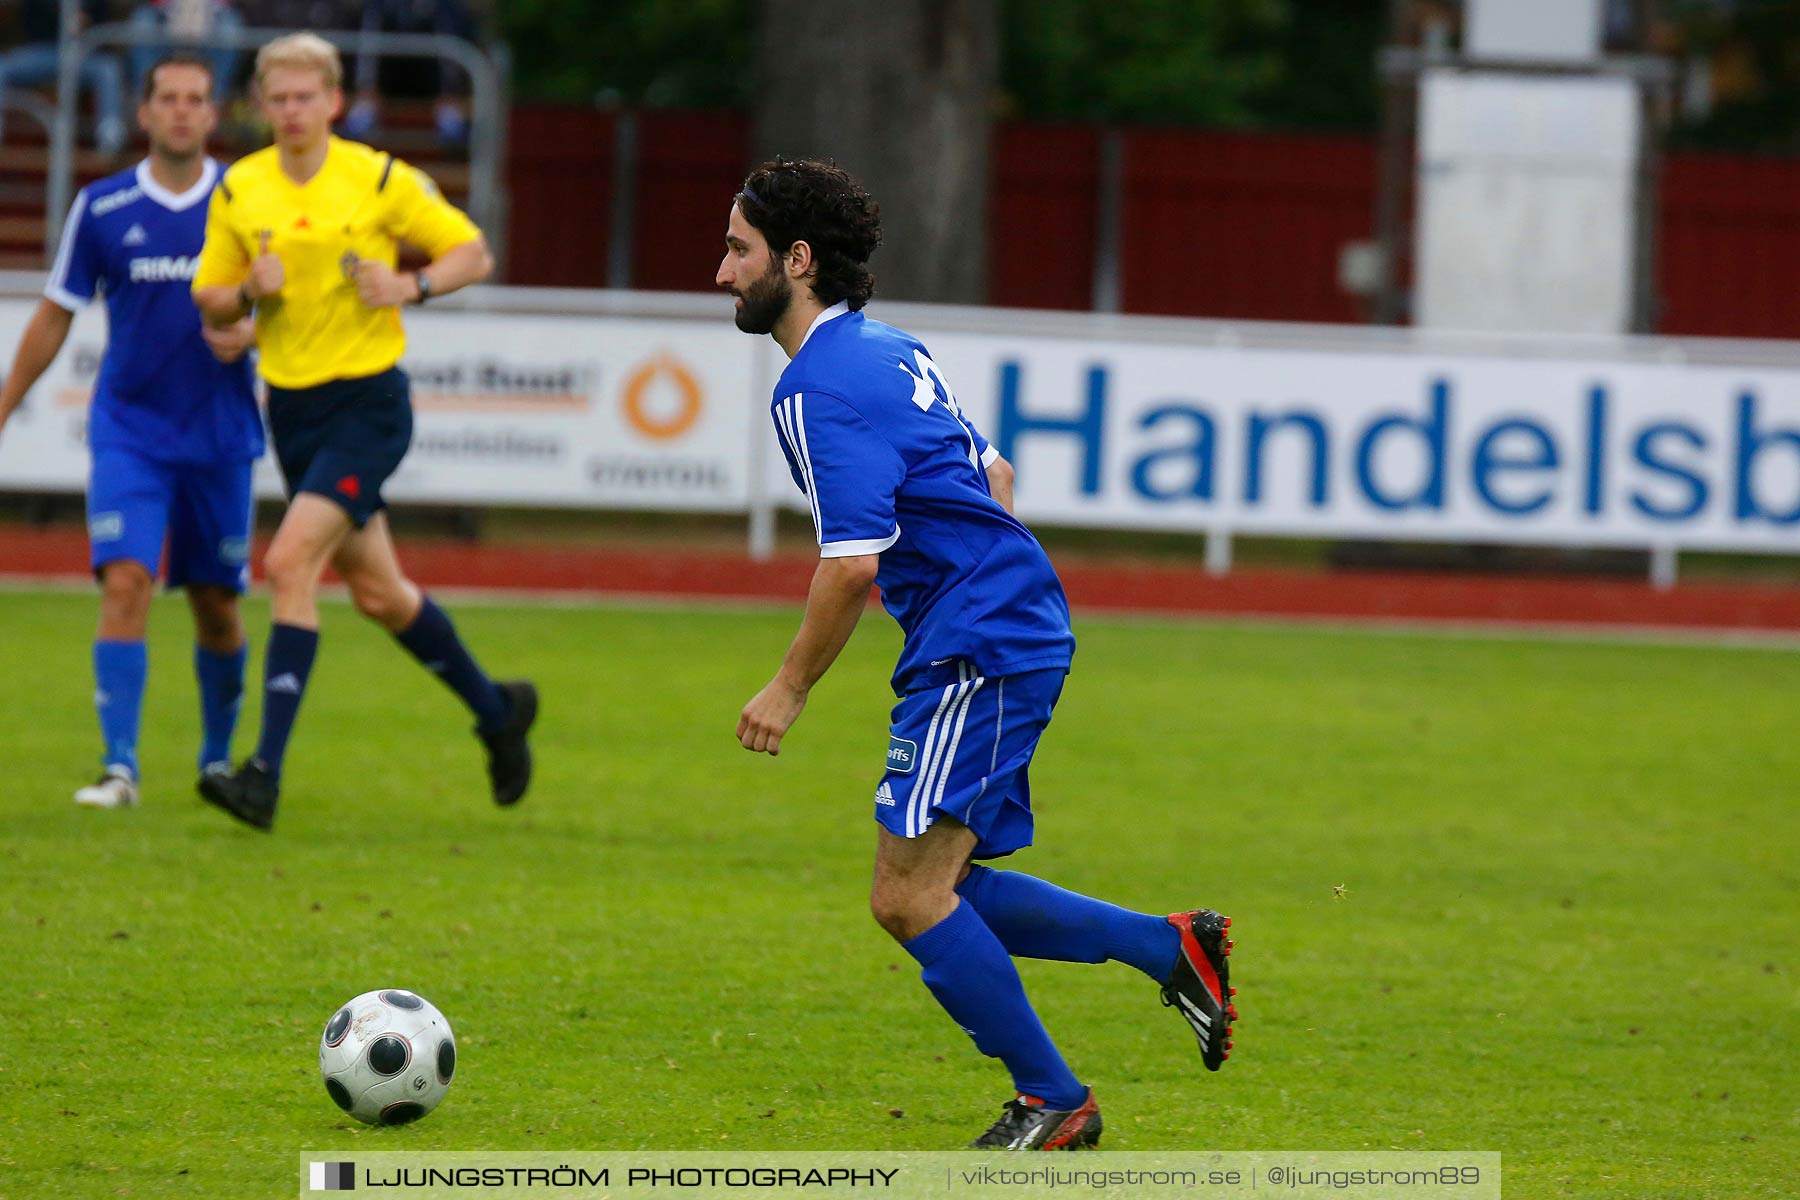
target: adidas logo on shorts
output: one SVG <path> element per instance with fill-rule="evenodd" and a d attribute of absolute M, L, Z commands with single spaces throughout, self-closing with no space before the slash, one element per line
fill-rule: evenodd
<path fill-rule="evenodd" d="M 884 780 L 879 786 L 875 798 L 875 804 L 892 807 L 896 802 L 888 782 Z"/>

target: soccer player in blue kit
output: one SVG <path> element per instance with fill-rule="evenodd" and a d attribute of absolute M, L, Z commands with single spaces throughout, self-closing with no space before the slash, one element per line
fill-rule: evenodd
<path fill-rule="evenodd" d="M 772 416 L 793 478 L 809 499 L 820 554 L 802 624 L 773 679 L 742 709 L 736 733 L 744 749 L 776 755 L 816 683 L 847 643 L 874 584 L 904 632 L 886 762 L 873 805 L 879 829 L 870 904 L 875 918 L 919 963 L 929 992 L 983 1052 L 1008 1067 L 1016 1096 L 972 1147 L 1017 1150 L 1072 1149 L 1096 1144 L 1103 1126 L 1093 1093 L 1065 1064 L 1024 994 L 1012 956 L 1096 963 L 1116 958 L 1147 974 L 1192 1027 L 1206 1067 L 1217 1071 L 1231 1049 L 1228 918 L 1208 909 L 1159 916 L 1133 912 L 1017 872 L 996 870 L 971 862 L 1010 855 L 1033 841 L 1028 766 L 1062 689 L 1075 649 L 1065 595 L 1036 538 L 1011 514 L 1013 470 L 964 416 L 947 381 L 919 340 L 861 313 L 874 288 L 866 263 L 880 241 L 879 208 L 854 180 L 832 163 L 776 159 L 753 170 L 733 201 L 717 284 L 737 298 L 735 324 L 746 333 L 772 335 L 791 360 L 775 389 Z"/>
<path fill-rule="evenodd" d="M 86 504 L 93 568 L 101 588 L 101 614 L 93 651 L 97 708 L 104 744 L 102 777 L 74 793 L 77 804 L 127 808 L 138 800 L 137 740 L 147 671 L 146 632 L 154 585 L 166 547 L 168 585 L 185 587 L 196 626 L 195 665 L 202 707 L 201 771 L 224 768 L 244 686 L 245 638 L 237 601 L 248 582 L 252 468 L 264 445 L 247 352 L 254 338 L 250 322 L 204 331 L 188 283 L 203 241 L 208 200 L 222 171 L 203 151 L 216 120 L 210 67 L 203 58 L 178 54 L 163 58 L 148 74 L 138 115 L 151 149 L 143 163 L 82 188 L 72 206 L 44 293 L 0 389 L 0 427 L 59 352 L 76 311 L 104 292 L 110 335 L 86 426 L 93 464 Z"/>

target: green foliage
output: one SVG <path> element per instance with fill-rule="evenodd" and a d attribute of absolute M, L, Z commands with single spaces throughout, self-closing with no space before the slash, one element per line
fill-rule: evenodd
<path fill-rule="evenodd" d="M 575 6 L 564 0 L 508 0 L 497 7 L 502 36 L 513 49 L 515 95 L 523 100 L 618 104 L 630 107 L 747 107 L 751 98 L 753 0 L 650 0 Z"/>
<path fill-rule="evenodd" d="M 1375 57 L 1387 34 L 1386 4 L 1381 0 L 1288 0 L 1289 17 L 1275 44 L 1281 67 L 1278 78 L 1251 98 L 1255 125 L 1300 130 L 1335 130 L 1374 133 L 1379 123 L 1379 96 Z"/>
<path fill-rule="evenodd" d="M 1018 0 L 1005 6 L 1004 80 L 1016 114 L 1029 118 L 1244 127 L 1370 128 L 1374 120 L 1373 56 L 1383 28 L 1383 6 L 1373 0 L 1350 3 L 1309 0 Z"/>
<path fill-rule="evenodd" d="M 1685 0 L 1668 11 L 1677 39 L 1691 56 L 1710 61 L 1715 72 L 1726 77 L 1728 94 L 1717 99 L 1705 117 L 1678 120 L 1669 140 L 1673 146 L 1742 152 L 1800 154 L 1800 12 L 1793 4 L 1760 0 L 1726 9 Z"/>
<path fill-rule="evenodd" d="M 1372 129 L 1377 115 L 1372 59 L 1384 28 L 1384 5 L 1372 0 L 1002 0 L 1001 70 L 1007 112 L 1026 119 L 1316 128 Z M 564 0 L 511 0 L 499 9 L 502 33 L 513 49 L 515 90 L 520 99 L 649 107 L 748 107 L 754 104 L 755 5 L 748 0 L 635 1 L 609 4 L 573 20 Z"/>
<path fill-rule="evenodd" d="M 1101 5 L 1085 0 L 1041 0 L 1005 5 L 1004 78 L 1022 116 L 1162 123 L 1243 123 L 1249 116 L 1248 97 L 1277 78 L 1281 67 L 1267 43 L 1288 15 L 1282 0 L 1116 0 Z"/>
<path fill-rule="evenodd" d="M 962 1144 L 1008 1095 L 1003 1071 L 970 1047 L 866 913 L 872 793 L 884 752 L 893 625 L 872 612 L 774 760 L 744 753 L 731 737 L 738 710 L 778 662 L 798 613 L 455 606 L 459 627 L 488 664 L 539 680 L 538 786 L 516 811 L 491 806 L 462 708 L 371 625 L 331 603 L 273 836 L 239 829 L 189 791 L 197 730 L 185 610 L 169 599 L 154 612 L 143 807 L 123 812 L 78 811 L 67 796 L 96 766 L 88 668 L 92 596 L 0 593 L 0 824 L 0 958 L 7 966 L 0 1039 L 0 1197 L 292 1196 L 299 1151 L 462 1150 L 938 1149 Z M 1024 961 L 1021 972 L 1046 1023 L 1105 1108 L 1107 1149 L 1500 1150 L 1508 1198 L 1785 1197 L 1800 1172 L 1793 1103 L 1800 754 L 1791 723 L 1800 659 L 1794 651 L 1539 641 L 1079 618 L 1077 665 L 1032 775 L 1039 844 L 1004 864 L 1144 910 L 1212 904 L 1233 915 L 1241 1022 L 1231 1063 L 1209 1076 L 1185 1027 L 1130 968 Z M 445 1011 L 459 1036 L 459 1076 L 442 1108 L 417 1126 L 381 1131 L 349 1123 L 327 1100 L 315 1070 L 318 1033 L 338 1003 L 379 985 L 415 988 Z"/>

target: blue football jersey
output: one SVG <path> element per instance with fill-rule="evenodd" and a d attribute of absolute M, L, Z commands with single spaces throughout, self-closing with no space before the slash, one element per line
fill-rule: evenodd
<path fill-rule="evenodd" d="M 998 455 L 960 410 L 951 388 L 918 339 L 839 304 L 821 315 L 777 383 L 772 413 L 791 473 L 809 500 L 822 558 L 879 553 L 878 581 L 884 605 L 906 635 L 892 684 L 898 695 L 956 679 L 957 661 L 968 661 L 985 677 L 1070 666 L 1074 646 L 1065 594 L 1049 560 L 1034 536 L 991 496 L 985 468 Z"/>
<path fill-rule="evenodd" d="M 108 342 L 95 388 L 88 424 L 89 446 L 123 448 L 165 462 L 211 463 L 256 458 L 263 451 L 263 429 L 253 387 L 253 366 L 248 356 L 236 363 L 220 364 L 205 344 L 189 287 L 204 239 L 208 200 L 222 172 L 209 158 L 199 181 L 185 193 L 175 194 L 155 182 L 146 163 L 83 187 L 71 209 L 44 293 L 48 299 L 73 313 L 104 292 L 109 322 Z"/>

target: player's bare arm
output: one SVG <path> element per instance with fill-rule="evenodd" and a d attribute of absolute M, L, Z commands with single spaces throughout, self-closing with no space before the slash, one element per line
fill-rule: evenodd
<path fill-rule="evenodd" d="M 803 710 L 810 690 L 837 658 L 861 617 L 879 567 L 879 555 L 859 555 L 821 559 L 812 579 L 804 619 L 775 677 L 743 708 L 737 728 L 738 741 L 747 750 L 778 755 L 781 740 Z"/>
<path fill-rule="evenodd" d="M 995 500 L 1009 513 L 1014 512 L 1013 498 L 1015 471 L 1007 460 L 997 455 L 991 463 L 986 467 L 986 471 L 990 492 Z"/>
<path fill-rule="evenodd" d="M 359 296 L 364 304 L 373 308 L 398 306 L 418 302 L 427 295 L 434 297 L 444 295 L 487 278 L 495 265 L 485 239 L 478 238 L 454 247 L 417 272 L 398 272 L 385 262 L 367 259 L 357 263 L 356 277 Z"/>
<path fill-rule="evenodd" d="M 11 367 L 0 387 L 0 428 L 4 425 L 15 409 L 22 403 L 25 396 L 53 361 L 63 345 L 71 326 L 73 317 L 70 312 L 48 299 L 39 302 L 15 352 Z"/>

